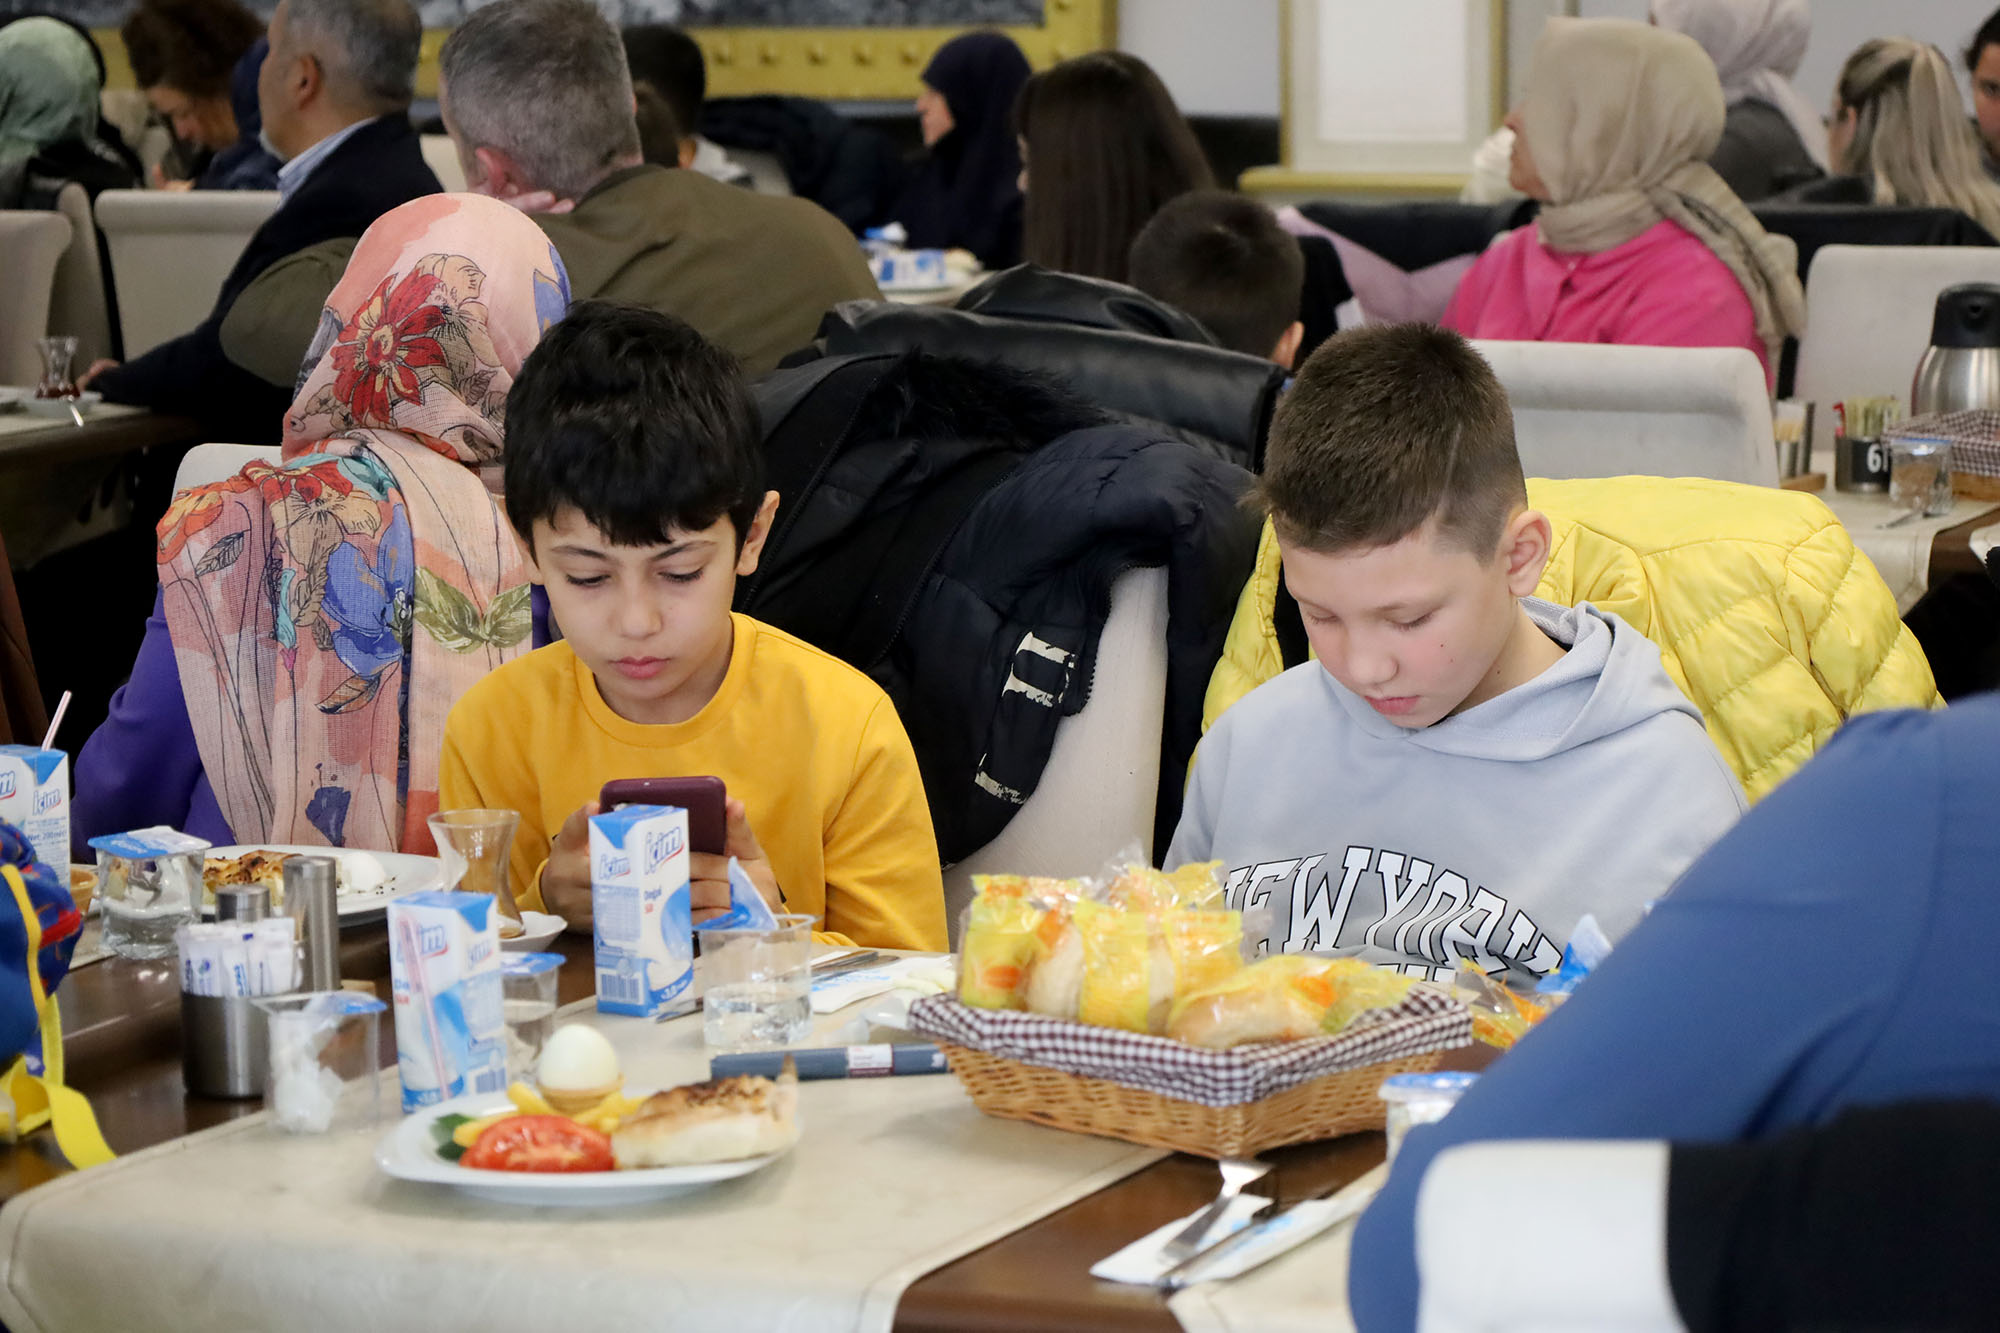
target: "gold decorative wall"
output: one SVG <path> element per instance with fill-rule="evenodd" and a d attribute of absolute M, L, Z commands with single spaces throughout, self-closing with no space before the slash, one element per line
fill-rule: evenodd
<path fill-rule="evenodd" d="M 906 100 L 918 93 L 920 72 L 940 45 L 966 29 L 961 26 L 869 26 L 861 27 L 689 27 L 707 57 L 709 96 L 788 94 L 828 100 Z M 1116 45 L 1116 0 L 1045 0 L 1042 24 L 1003 26 L 1037 70 L 1087 51 Z M 105 52 L 112 87 L 132 88 L 132 75 L 116 28 L 102 28 L 95 33 Z M 436 95 L 436 55 L 449 32 L 435 29 L 426 33 L 418 81 L 419 96 Z"/>

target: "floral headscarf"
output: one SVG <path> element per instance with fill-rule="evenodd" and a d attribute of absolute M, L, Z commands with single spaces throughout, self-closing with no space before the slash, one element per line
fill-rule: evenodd
<path fill-rule="evenodd" d="M 300 391 L 286 418 L 282 466 L 251 463 L 236 478 L 179 494 L 159 526 L 157 558 L 183 689 L 206 774 L 237 839 L 429 852 L 444 720 L 454 701 L 485 673 L 527 650 L 532 616 L 525 560 L 492 491 L 498 489 L 506 396 L 527 353 L 569 306 L 566 270 L 538 226 L 507 205 L 465 194 L 427 196 L 384 215 L 363 237 L 326 306 Z"/>

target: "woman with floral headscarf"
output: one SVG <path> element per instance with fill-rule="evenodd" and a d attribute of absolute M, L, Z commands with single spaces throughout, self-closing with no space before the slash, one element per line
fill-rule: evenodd
<path fill-rule="evenodd" d="M 231 479 L 180 493 L 159 525 L 157 555 L 163 589 L 131 680 L 77 761 L 76 837 L 166 822 L 215 841 L 301 843 L 428 852 L 444 719 L 454 700 L 483 674 L 532 647 L 529 571 L 497 500 L 508 388 L 530 349 L 568 307 L 567 274 L 539 227 L 506 205 L 471 195 L 431 195 L 385 214 L 363 237 L 326 306 L 301 388 L 287 417 L 281 464 L 252 463 Z"/>
<path fill-rule="evenodd" d="M 99 69 L 91 43 L 70 25 L 52 18 L 31 16 L 0 25 L 0 209 L 53 208 L 55 195 L 68 181 L 80 182 L 93 200 L 104 189 L 134 187 L 139 181 L 127 162 L 103 139 L 99 129 Z"/>
<path fill-rule="evenodd" d="M 1755 353 L 1771 378 L 1784 340 L 1803 330 L 1805 313 L 1793 242 L 1767 232 L 1706 161 L 1722 134 L 1726 104 L 1715 66 L 1699 45 L 1684 35 L 1625 20 L 1551 18 L 1533 50 L 1524 101 L 1507 119 L 1516 133 L 1512 170 L 1514 186 L 1544 203 L 1534 222 L 1496 238 L 1462 279 L 1440 323 L 1470 338 L 1695 347 L 1743 347 Z"/>

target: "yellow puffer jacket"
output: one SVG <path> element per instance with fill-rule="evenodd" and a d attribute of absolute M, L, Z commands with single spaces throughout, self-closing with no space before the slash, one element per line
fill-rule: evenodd
<path fill-rule="evenodd" d="M 1892 707 L 1942 707 L 1930 668 L 1881 577 L 1825 505 L 1812 495 L 1699 479 L 1623 478 L 1528 481 L 1530 503 L 1551 518 L 1554 547 L 1536 594 L 1564 606 L 1586 601 L 1615 614 L 1659 644 L 1666 671 L 1702 712 L 1710 735 L 1754 802 L 1805 761 L 1851 714 Z M 1284 669 L 1271 619 L 1281 572 L 1278 548 L 1267 522 L 1253 575 L 1243 591 L 1204 705 L 1204 730 L 1238 698 Z"/>

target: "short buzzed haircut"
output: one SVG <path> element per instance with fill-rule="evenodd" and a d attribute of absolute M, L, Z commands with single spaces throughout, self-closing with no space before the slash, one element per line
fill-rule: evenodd
<path fill-rule="evenodd" d="M 1490 365 L 1460 335 L 1429 324 L 1360 327 L 1334 335 L 1309 357 L 1276 410 L 1258 494 L 1282 541 L 1316 553 L 1336 553 L 1393 544 L 1436 518 L 1438 537 L 1486 561 L 1496 552 L 1509 517 L 1527 501 L 1509 401 Z"/>
<path fill-rule="evenodd" d="M 450 120 L 464 154 L 483 146 L 507 153 L 533 185 L 564 198 L 579 198 L 600 182 L 618 161 L 640 156 L 631 82 L 619 34 L 589 0 L 503 0 L 476 11 L 453 31 L 440 53 L 440 72 Z"/>
<path fill-rule="evenodd" d="M 380 115 L 407 108 L 412 101 L 422 38 L 422 23 L 415 8 L 406 0 L 287 0 L 285 36 L 288 53 L 309 53 L 317 58 L 336 98 Z"/>
<path fill-rule="evenodd" d="M 1305 260 L 1295 239 L 1281 228 L 1269 208 L 1244 196 L 1220 190 L 1200 190 L 1181 195 L 1162 206 L 1134 239 L 1130 252 L 1129 282 L 1140 290 L 1197 318 L 1224 347 L 1263 358 L 1271 357 L 1281 336 L 1299 317 Z"/>

